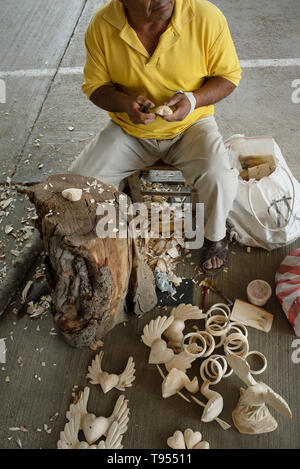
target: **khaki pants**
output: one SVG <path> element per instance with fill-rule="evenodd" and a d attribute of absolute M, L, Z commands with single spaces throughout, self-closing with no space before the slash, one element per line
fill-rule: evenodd
<path fill-rule="evenodd" d="M 120 187 L 123 180 L 138 170 L 153 164 L 159 159 L 180 169 L 187 183 L 198 192 L 198 201 L 204 203 L 206 219 L 205 228 L 205 237 L 212 241 L 217 241 L 225 237 L 226 231 L 226 220 L 236 194 L 238 182 L 238 170 L 230 168 L 229 158 L 214 117 L 212 116 L 199 120 L 185 131 L 174 138 L 166 140 L 146 139 L 138 139 L 127 134 L 111 120 L 107 125 L 83 150 L 69 168 L 69 172 L 98 178 L 104 182 Z"/>

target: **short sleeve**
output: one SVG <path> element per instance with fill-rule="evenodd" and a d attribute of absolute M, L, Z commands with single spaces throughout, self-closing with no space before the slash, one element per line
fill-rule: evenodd
<path fill-rule="evenodd" d="M 224 17 L 225 23 L 223 29 L 208 51 L 207 63 L 208 65 L 208 76 L 212 77 L 219 76 L 224 78 L 230 81 L 237 86 L 238 86 L 241 76 L 242 71 L 240 67 L 238 57 L 236 51 L 227 22 Z"/>
<path fill-rule="evenodd" d="M 85 81 L 82 85 L 82 90 L 89 98 L 94 91 L 101 86 L 108 84 L 112 84 L 110 76 L 107 67 L 106 62 L 105 55 L 101 47 L 101 41 L 99 36 L 98 38 L 96 32 L 90 23 L 85 35 L 86 59 L 84 70 L 84 77 Z"/>

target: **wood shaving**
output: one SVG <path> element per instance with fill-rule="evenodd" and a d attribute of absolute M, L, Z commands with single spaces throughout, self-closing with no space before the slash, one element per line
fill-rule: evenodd
<path fill-rule="evenodd" d="M 5 228 L 5 234 L 10 234 L 13 230 L 13 226 L 11 225 L 6 225 Z"/>
<path fill-rule="evenodd" d="M 22 292 L 22 300 L 21 298 L 22 303 L 24 303 L 28 294 L 29 290 L 31 287 L 33 283 L 33 281 L 29 280 L 31 281 L 28 281 L 25 287 Z"/>
<path fill-rule="evenodd" d="M 12 198 L 10 198 L 6 200 L 0 202 L 0 207 L 4 210 L 12 203 L 14 199 Z"/>
<path fill-rule="evenodd" d="M 23 361 L 22 356 L 19 356 L 17 360 L 17 363 L 21 366 L 23 366 Z"/>
<path fill-rule="evenodd" d="M 16 442 L 20 449 L 24 448 L 22 447 L 22 443 L 20 439 L 17 439 Z"/>
<path fill-rule="evenodd" d="M 56 421 L 58 419 L 59 415 L 59 413 L 57 412 L 49 419 L 52 423 L 52 421 Z"/>

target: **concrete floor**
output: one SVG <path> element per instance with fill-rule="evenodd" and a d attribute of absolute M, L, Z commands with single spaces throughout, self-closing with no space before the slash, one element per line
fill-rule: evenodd
<path fill-rule="evenodd" d="M 92 15 L 104 2 L 100 0 L 30 0 L 5 2 L 0 0 L 1 12 L 0 27 L 0 78 L 5 80 L 7 91 L 7 103 L 0 105 L 0 158 L 1 166 L 0 189 L 5 192 L 9 187 L 6 179 L 11 177 L 11 182 L 38 181 L 53 173 L 64 172 L 74 158 L 107 121 L 106 113 L 89 103 L 81 91 L 82 76 L 78 68 L 83 66 L 85 55 L 83 36 Z M 17 323 L 11 309 L 1 323 L 0 338 L 15 336 L 17 340 L 8 339 L 7 363 L 0 372 L 1 392 L 13 396 L 0 405 L 1 426 L 0 448 L 16 447 L 16 436 L 9 431 L 10 427 L 24 425 L 34 429 L 42 425 L 59 409 L 61 414 L 52 434 L 31 432 L 22 434 L 23 446 L 30 448 L 53 448 L 64 423 L 64 413 L 68 406 L 73 384 L 83 385 L 87 365 L 93 353 L 70 350 L 54 336 L 47 337 L 51 328 L 51 318 L 41 320 L 40 333 L 36 331 L 36 323 L 28 322 L 27 317 Z M 294 175 L 300 180 L 299 152 L 300 130 L 300 105 L 292 102 L 292 81 L 300 77 L 299 66 L 255 67 L 244 66 L 241 85 L 230 97 L 216 106 L 216 117 L 224 139 L 236 133 L 242 133 L 248 136 L 271 135 L 276 139 Z M 298 0 L 218 0 L 213 2 L 222 10 L 228 20 L 240 60 L 299 58 L 299 32 L 300 12 Z M 300 444 L 293 432 L 299 435 L 299 400 L 295 399 L 293 423 L 280 420 L 285 431 L 260 439 L 230 438 L 214 437 L 215 426 L 209 429 L 213 447 L 272 447 L 299 448 Z M 21 218 L 28 215 L 29 202 L 12 190 L 14 200 L 6 216 L 0 218 L 0 242 L 5 259 L 0 259 L 0 268 L 10 268 L 14 259 L 10 251 L 19 246 L 13 236 L 4 234 L 4 227 L 11 223 L 17 228 L 22 227 Z M 286 383 L 280 378 L 281 366 L 268 372 L 273 385 L 287 396 L 288 391 L 287 383 L 299 388 L 300 365 L 290 366 L 291 343 L 294 337 L 283 319 L 283 337 L 282 363 L 289 364 Z M 274 255 L 269 263 L 264 262 L 264 253 L 251 257 L 251 270 L 255 276 L 262 272 L 272 280 L 279 261 L 292 246 Z M 35 374 L 41 348 L 46 336 L 47 350 L 40 361 L 58 365 L 43 369 L 43 381 L 26 381 L 26 393 L 17 393 L 25 373 Z M 136 448 L 155 448 L 158 443 L 157 436 L 146 431 L 148 441 L 131 427 L 127 443 Z M 237 280 L 240 265 L 236 262 L 227 288 L 235 295 L 246 285 Z M 153 402 L 162 418 L 168 408 L 173 416 L 170 403 L 163 409 L 158 396 Z M 269 345 L 272 351 L 280 341 L 279 322 Z M 22 354 L 25 367 L 19 367 L 16 361 Z M 274 302 L 274 310 L 281 314 L 279 305 Z M 7 375 L 11 375 L 11 383 L 4 383 Z M 28 343 L 33 348 L 30 356 Z M 68 131 L 69 126 L 74 127 L 74 131 Z M 27 350 L 27 357 L 23 356 L 23 351 Z M 22 332 L 27 324 L 26 335 Z M 142 401 L 136 404 L 143 408 Z M 145 380 L 152 380 L 148 374 Z"/>

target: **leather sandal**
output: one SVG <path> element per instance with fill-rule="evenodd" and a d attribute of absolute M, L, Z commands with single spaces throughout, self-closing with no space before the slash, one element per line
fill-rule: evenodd
<path fill-rule="evenodd" d="M 202 271 L 208 276 L 215 276 L 219 274 L 223 270 L 225 266 L 225 261 L 227 260 L 229 252 L 227 237 L 225 236 L 222 240 L 215 242 L 210 241 L 205 239 L 204 247 L 202 252 L 201 267 Z M 219 268 L 215 268 L 207 269 L 204 264 L 213 257 L 217 257 L 224 262 Z"/>

